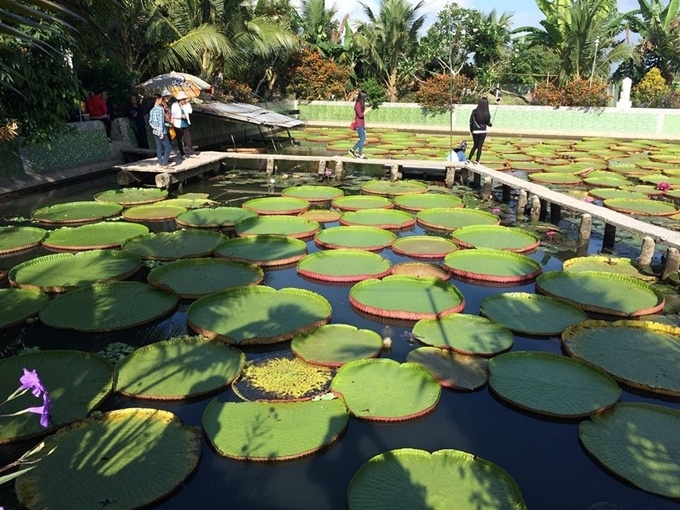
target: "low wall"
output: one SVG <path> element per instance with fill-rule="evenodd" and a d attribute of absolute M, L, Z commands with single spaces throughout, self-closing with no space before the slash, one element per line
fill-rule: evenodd
<path fill-rule="evenodd" d="M 680 139 L 680 110 L 671 109 L 613 108 L 591 108 L 495 105 L 491 104 L 491 113 L 494 118 L 491 133 L 514 135 L 555 136 L 572 137 L 594 136 L 624 138 L 667 139 Z M 367 127 L 385 127 L 404 129 L 430 130 L 448 132 L 452 123 L 454 132 L 469 132 L 469 117 L 474 105 L 457 105 L 453 112 L 453 120 L 448 112 L 439 114 L 428 114 L 417 103 L 384 103 L 379 108 L 366 111 Z M 299 102 L 300 120 L 313 125 L 337 125 L 348 126 L 353 118 L 353 102 L 314 101 L 310 102 Z"/>

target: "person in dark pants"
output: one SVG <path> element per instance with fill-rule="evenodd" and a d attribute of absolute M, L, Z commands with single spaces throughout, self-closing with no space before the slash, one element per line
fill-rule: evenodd
<path fill-rule="evenodd" d="M 469 154 L 468 158 L 471 162 L 473 160 L 473 156 L 476 151 L 476 159 L 474 159 L 474 163 L 479 163 L 482 153 L 482 149 L 486 136 L 487 131 L 486 130 L 487 126 L 492 128 L 488 99 L 484 98 L 480 98 L 477 106 L 471 113 L 469 124 L 473 142 L 473 146 Z"/>
<path fill-rule="evenodd" d="M 366 139 L 365 122 L 365 118 L 364 120 L 366 105 L 365 106 L 367 94 L 363 91 L 360 91 L 354 106 L 355 117 L 353 122 L 354 128 L 359 136 L 359 140 L 355 144 L 348 152 L 355 158 L 366 159 L 363 154 L 363 150 Z"/>
<path fill-rule="evenodd" d="M 127 110 L 127 117 L 131 120 L 131 125 L 135 134 L 139 148 L 149 148 L 147 136 L 144 109 L 139 103 L 138 96 L 133 94 L 130 99 L 130 103 Z"/>

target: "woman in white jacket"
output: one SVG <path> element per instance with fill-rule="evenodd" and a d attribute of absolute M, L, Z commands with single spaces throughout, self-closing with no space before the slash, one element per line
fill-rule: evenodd
<path fill-rule="evenodd" d="M 183 129 L 183 133 L 184 139 L 183 139 L 185 151 L 187 155 L 191 156 L 196 154 L 193 148 L 190 130 L 191 123 L 190 116 L 193 112 L 192 106 L 188 98 L 181 102 L 182 111 L 185 115 L 186 119 L 187 127 Z"/>
<path fill-rule="evenodd" d="M 172 123 L 176 133 L 176 138 L 179 151 L 182 159 L 187 159 L 184 148 L 184 129 L 188 127 L 187 117 L 182 108 L 182 102 L 187 101 L 188 97 L 186 93 L 180 90 L 175 97 L 176 101 L 171 104 L 171 111 Z"/>

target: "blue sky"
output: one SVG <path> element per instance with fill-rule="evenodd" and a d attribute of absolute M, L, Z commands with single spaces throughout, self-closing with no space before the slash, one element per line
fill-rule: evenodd
<path fill-rule="evenodd" d="M 456 3 L 464 7 L 474 8 L 484 12 L 489 12 L 494 9 L 499 13 L 506 11 L 514 13 L 514 27 L 525 26 L 538 26 L 539 22 L 543 17 L 534 0 L 515 0 L 511 1 L 491 0 L 460 0 Z M 335 3 L 340 18 L 349 12 L 351 20 L 362 19 L 363 11 L 359 0 L 326 0 L 327 8 Z M 426 15 L 426 27 L 436 20 L 437 14 L 451 0 L 425 0 L 425 5 L 421 12 Z M 618 7 L 620 12 L 626 12 L 638 8 L 638 0 L 618 0 Z M 374 13 L 379 13 L 380 0 L 365 0 L 362 2 L 371 7 Z M 412 6 L 417 4 L 417 0 L 409 0 Z"/>

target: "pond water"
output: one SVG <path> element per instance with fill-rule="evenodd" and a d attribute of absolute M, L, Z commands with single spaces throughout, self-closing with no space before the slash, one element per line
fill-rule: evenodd
<path fill-rule="evenodd" d="M 228 508 L 273 510 L 294 509 L 341 509 L 347 507 L 347 487 L 354 473 L 371 457 L 388 450 L 407 447 L 431 451 L 451 448 L 466 451 L 497 464 L 514 477 L 529 509 L 574 510 L 660 510 L 678 508 L 678 503 L 640 490 L 606 472 L 581 447 L 578 437 L 578 421 L 545 419 L 504 404 L 485 387 L 475 392 L 460 392 L 444 389 L 439 403 L 434 411 L 418 419 L 392 424 L 367 422 L 352 418 L 346 432 L 339 441 L 319 453 L 296 461 L 265 463 L 248 463 L 222 458 L 203 440 L 203 455 L 196 473 L 175 493 L 153 508 L 168 510 Z M 38 321 L 5 331 L 0 336 L 1 356 L 11 355 L 22 347 L 38 347 L 42 349 L 73 348 L 96 352 L 113 342 L 123 342 L 136 346 L 187 333 L 186 310 L 189 302 L 184 302 L 171 317 L 147 326 L 114 334 L 75 334 L 48 328 Z M 347 301 L 349 287 L 325 285 L 300 278 L 293 268 L 266 271 L 265 284 L 277 289 L 291 287 L 309 289 L 326 297 L 333 307 L 332 322 L 350 324 L 385 334 L 385 323 L 356 314 Z M 27 217 L 31 209 L 55 203 L 90 199 L 97 192 L 116 187 L 110 176 L 0 203 L 0 218 Z M 186 424 L 200 426 L 202 412 L 213 397 L 187 403 L 147 403 L 114 395 L 106 401 L 102 410 L 130 407 L 156 407 L 175 412 Z M 534 283 L 510 288 L 484 287 L 451 280 L 462 291 L 466 301 L 465 313 L 478 314 L 480 301 L 487 296 L 508 291 L 534 292 Z M 240 194 L 234 192 L 220 179 L 187 184 L 183 192 L 207 192 L 215 200 L 238 199 Z M 389 333 L 393 341 L 391 351 L 381 354 L 403 363 L 408 352 L 418 346 L 409 342 L 406 333 L 410 328 L 393 324 Z M 561 352 L 560 340 L 516 336 L 513 350 Z M 543 248 L 529 255 L 547 270 L 561 269 L 561 260 Z M 680 409 L 680 403 L 624 390 L 622 400 L 649 402 Z M 12 492 L 11 483 L 0 487 L 0 505 L 7 510 L 21 508 Z M 32 445 L 24 443 L 0 448 L 0 466 Z M 270 349 L 244 349 L 249 360 L 260 357 L 266 352 L 286 352 L 290 343 L 282 343 Z M 30 254 L 0 260 L 3 269 L 42 253 L 37 250 Z M 222 401 L 238 401 L 238 397 L 229 389 L 216 396 Z M 409 260 L 384 249 L 381 254 L 395 263 Z M 589 248 L 590 254 L 600 250 L 601 236 L 595 235 Z M 174 225 L 166 223 L 153 225 L 152 230 L 171 230 Z M 415 227 L 399 236 L 422 234 L 422 229 Z M 251 191 L 267 193 L 261 185 L 251 183 Z M 311 254 L 319 249 L 310 240 L 307 248 Z M 134 277 L 143 281 L 148 271 Z"/>

